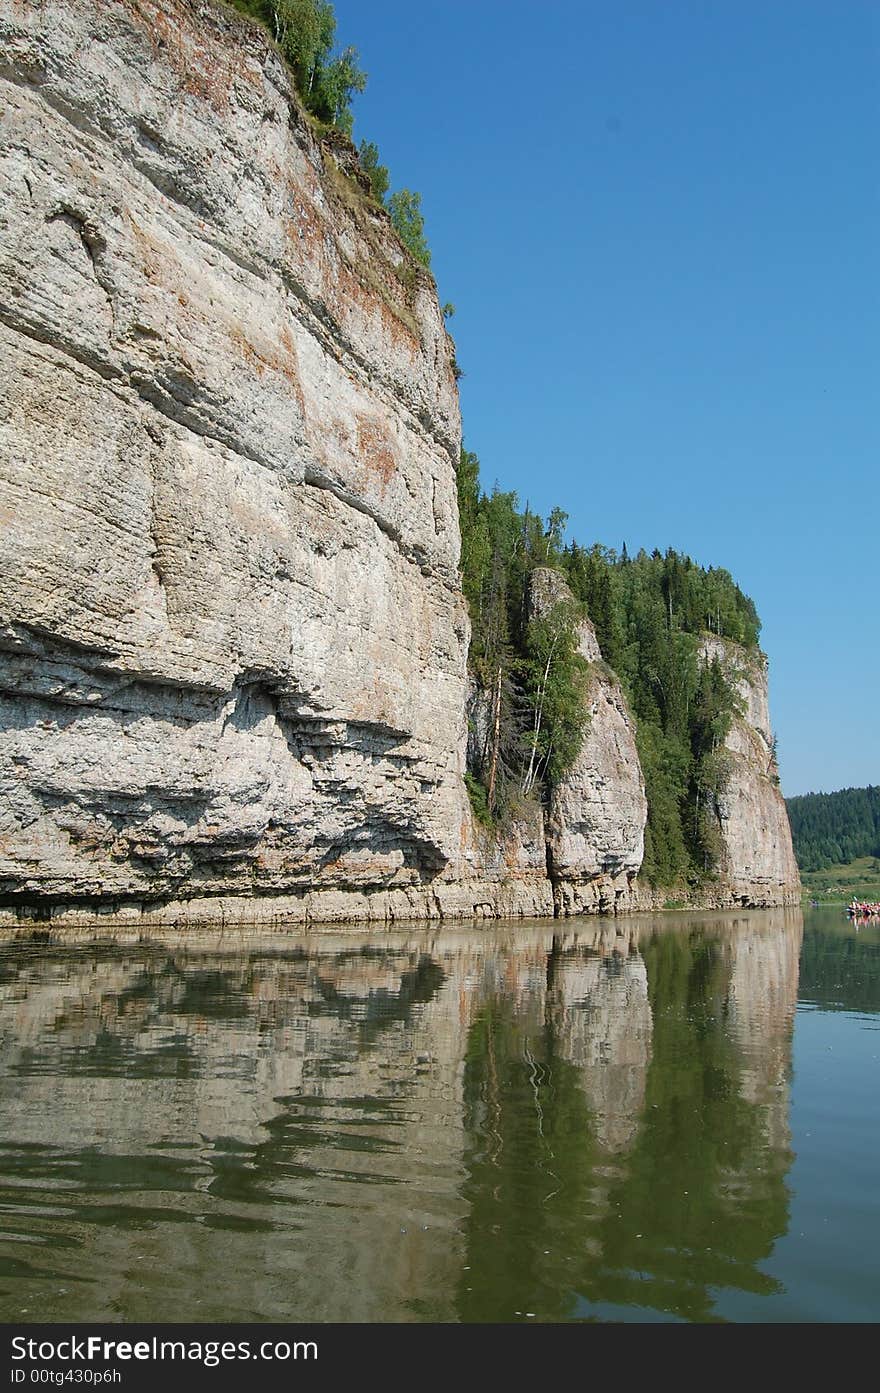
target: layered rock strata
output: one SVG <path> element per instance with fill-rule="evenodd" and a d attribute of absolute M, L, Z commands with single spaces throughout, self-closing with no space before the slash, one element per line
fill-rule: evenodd
<path fill-rule="evenodd" d="M 728 902 L 759 907 L 798 902 L 800 883 L 787 812 L 779 784 L 775 747 L 769 714 L 767 660 L 763 654 L 750 654 L 729 640 L 706 635 L 701 644 L 701 660 L 707 662 L 718 661 L 737 694 L 739 707 L 724 743 L 729 765 L 725 789 L 717 798 L 716 809 L 722 844 L 720 879 Z"/>
<path fill-rule="evenodd" d="M 454 471 L 461 436 L 451 348 L 432 281 L 407 259 L 387 220 L 308 125 L 264 31 L 211 4 L 50 2 L 3 6 L 1 330 L 6 389 L 0 432 L 4 537 L 0 572 L 3 866 L 0 892 L 7 897 L 74 900 L 391 891 L 410 912 L 423 912 L 422 890 L 457 861 L 470 824 L 461 778 L 467 619 L 457 575 L 459 542 Z"/>
<path fill-rule="evenodd" d="M 455 469 L 461 437 L 453 354 L 431 277 L 411 261 L 367 191 L 345 139 L 317 137 L 264 30 L 228 9 L 202 0 L 0 0 L 0 348 L 4 364 L 0 438 L 0 920 L 30 916 L 77 924 L 109 913 L 143 924 L 272 923 L 547 914 L 623 908 L 636 901 L 646 807 L 630 717 L 587 624 L 580 645 L 590 667 L 590 728 L 576 766 L 550 799 L 496 840 L 474 825 L 465 790 L 468 619 L 460 585 Z M 726 795 L 726 874 L 738 900 L 756 885 L 767 903 L 791 877 L 776 793 L 751 783 L 751 761 L 765 755 L 742 724 L 741 778 Z M 753 844 L 756 798 L 773 846 Z M 536 594 L 559 584 L 548 571 L 535 578 Z"/>

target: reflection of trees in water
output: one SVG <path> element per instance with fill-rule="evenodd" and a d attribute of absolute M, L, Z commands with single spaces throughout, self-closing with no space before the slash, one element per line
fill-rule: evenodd
<path fill-rule="evenodd" d="M 314 982 L 321 996 L 310 1003 L 310 1014 L 329 1016 L 341 1021 L 357 1021 L 360 1027 L 359 1039 L 362 1046 L 374 1043 L 383 1030 L 396 1022 L 410 1023 L 415 1005 L 428 1003 L 437 996 L 444 982 L 444 971 L 429 955 L 422 954 L 413 968 L 402 972 L 393 987 L 377 986 L 365 996 L 360 982 L 355 982 L 347 989 L 345 984 L 339 985 L 333 975 L 323 975 L 319 965 L 316 971 Z M 340 965 L 334 963 L 337 973 Z"/>
<path fill-rule="evenodd" d="M 546 1013 L 563 1057 L 578 1068 L 599 1145 L 609 1153 L 625 1152 L 633 1140 L 643 1104 L 647 1066 L 651 1050 L 652 1021 L 644 962 L 638 954 L 617 949 L 606 954 L 553 952 L 550 959 Z"/>
<path fill-rule="evenodd" d="M 868 1012 L 880 1012 L 880 924 L 870 923 L 854 928 L 840 910 L 815 913 L 809 916 L 809 932 L 805 935 L 801 961 L 800 990 L 801 999 L 826 1009 Z"/>
<path fill-rule="evenodd" d="M 544 1319 L 562 1319 L 606 1303 L 652 1308 L 692 1319 L 711 1317 L 713 1286 L 763 1292 L 774 1286 L 758 1267 L 787 1225 L 787 1071 L 797 982 L 798 918 L 772 929 L 743 926 L 726 935 L 714 920 L 688 933 L 664 931 L 642 938 L 640 955 L 600 957 L 579 950 L 551 954 L 546 1001 L 534 1004 L 531 1017 L 512 1015 L 503 999 L 486 1002 L 471 1031 L 466 1078 L 468 1238 L 469 1270 L 459 1292 L 463 1316 L 509 1318 L 517 1311 L 537 1310 Z M 628 1012 L 629 1030 L 616 1028 Z"/>
<path fill-rule="evenodd" d="M 635 1302 L 698 1316 L 708 1313 L 710 1279 L 747 1286 L 785 1217 L 787 1065 L 798 939 L 779 916 L 745 916 L 738 927 L 716 918 L 689 933 L 628 921 L 539 929 L 424 930 L 363 944 L 349 937 L 285 950 L 202 951 L 196 947 L 15 951 L 0 955 L 0 1092 L 9 1144 L 0 1150 L 0 1199 L 18 1208 L 7 1223 L 46 1247 L 0 1246 L 1 1263 L 56 1299 L 61 1276 L 69 1294 L 51 1317 L 306 1319 L 509 1318 L 518 1308 L 561 1319 L 578 1313 L 577 1300 Z M 713 1250 L 712 1266 L 694 1256 L 702 1243 Z"/>
<path fill-rule="evenodd" d="M 467 1202 L 467 1268 L 460 1281 L 459 1304 L 463 1319 L 512 1319 L 515 1311 L 538 1310 L 548 1319 L 564 1317 L 573 1231 L 586 1241 L 589 1221 L 597 1199 L 594 1172 L 600 1158 L 578 1070 L 563 1057 L 553 1025 L 517 1016 L 504 996 L 485 1000 L 470 1032 L 464 1085 L 466 1134 L 464 1197 Z"/>
<path fill-rule="evenodd" d="M 590 1299 L 654 1307 L 693 1319 L 711 1316 L 713 1286 L 760 1292 L 773 1290 L 773 1282 L 757 1268 L 787 1227 L 788 1209 L 784 1179 L 792 1157 L 770 1140 L 776 1133 L 763 1101 L 746 1096 L 746 1074 L 753 1066 L 730 1027 L 730 986 L 740 945 L 694 935 L 666 935 L 656 937 L 643 947 L 654 1019 L 653 1061 L 648 1075 L 643 1123 L 628 1159 L 626 1173 L 609 1187 L 609 1214 L 601 1226 L 601 1260 L 583 1288 Z M 762 1058 L 775 1076 L 772 1040 Z"/>

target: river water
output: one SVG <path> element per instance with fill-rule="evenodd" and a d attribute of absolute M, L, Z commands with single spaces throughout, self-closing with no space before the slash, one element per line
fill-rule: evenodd
<path fill-rule="evenodd" d="M 0 946 L 0 1315 L 2 1321 L 573 1321 L 877 1321 L 880 1317 L 880 927 L 853 928 L 840 911 L 777 911 L 496 926 L 300 936 L 173 935 L 143 943 L 6 942 Z"/>

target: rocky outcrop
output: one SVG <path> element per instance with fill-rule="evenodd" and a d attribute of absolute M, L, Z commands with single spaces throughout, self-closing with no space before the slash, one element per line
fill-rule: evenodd
<path fill-rule="evenodd" d="M 0 338 L 5 384 L 0 422 L 0 919 L 51 916 L 77 925 L 107 913 L 142 924 L 267 923 L 568 913 L 625 908 L 642 855 L 645 801 L 630 715 L 586 623 L 580 648 L 589 665 L 589 728 L 578 762 L 544 807 L 532 806 L 499 838 L 475 826 L 465 790 L 468 617 L 460 586 L 455 468 L 461 438 L 453 352 L 431 277 L 404 253 L 386 214 L 369 199 L 352 150 L 342 136 L 318 138 L 265 31 L 230 9 L 204 0 L 0 0 Z M 757 885 L 768 901 L 789 884 L 779 819 L 773 855 L 753 845 L 756 804 L 768 829 L 782 799 L 753 778 L 758 736 L 741 726 L 741 778 L 726 794 L 727 868 L 734 895 Z M 546 570 L 534 576 L 534 605 L 550 603 L 561 578 Z"/>
<path fill-rule="evenodd" d="M 183 0 L 48 3 L 2 6 L 3 182 L 0 263 L 5 400 L 0 429 L 4 542 L 1 576 L 2 896 L 52 900 L 188 898 L 349 891 L 409 891 L 408 912 L 422 912 L 425 888 L 457 863 L 471 823 L 461 780 L 467 620 L 457 574 L 459 545 L 454 468 L 461 433 L 452 354 L 432 280 L 406 257 L 388 222 L 346 170 L 345 152 L 317 142 L 265 32 L 222 8 Z"/>
<path fill-rule="evenodd" d="M 722 850 L 719 877 L 725 902 L 760 907 L 798 902 L 801 888 L 786 807 L 779 785 L 773 736 L 769 718 L 767 662 L 763 654 L 752 655 L 730 641 L 707 635 L 701 643 L 701 657 L 704 662 L 718 661 L 738 694 L 739 706 L 725 741 L 729 762 L 726 784 L 716 803 Z"/>
<path fill-rule="evenodd" d="M 608 912 L 629 903 L 633 882 L 642 864 L 647 810 L 644 781 L 636 747 L 634 725 L 618 680 L 602 660 L 594 628 L 587 618 L 578 624 L 578 651 L 588 666 L 586 700 L 588 720 L 581 749 L 570 771 L 551 792 L 546 821 L 548 868 L 553 881 L 556 912 L 564 915 L 597 911 Z M 558 603 L 574 603 L 573 595 L 557 571 L 539 569 L 532 574 L 530 600 L 533 615 L 541 616 Z"/>

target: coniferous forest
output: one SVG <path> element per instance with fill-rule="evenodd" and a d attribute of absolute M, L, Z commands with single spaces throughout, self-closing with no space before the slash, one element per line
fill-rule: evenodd
<path fill-rule="evenodd" d="M 723 790 L 728 770 L 723 744 L 737 705 L 735 691 L 718 664 L 699 662 L 700 635 L 711 633 L 735 642 L 756 655 L 760 623 L 754 606 L 724 569 L 702 567 L 672 550 L 630 555 L 597 545 L 564 544 L 567 514 L 556 508 L 546 520 L 520 507 L 515 493 L 481 490 L 477 456 L 462 450 L 458 476 L 463 582 L 472 620 L 471 671 L 490 704 L 489 737 L 472 760 L 469 785 L 476 812 L 486 821 L 502 823 L 527 797 L 541 796 L 575 759 L 587 716 L 584 709 L 585 663 L 577 653 L 577 623 L 585 616 L 593 622 L 604 663 L 619 677 L 633 714 L 649 806 L 643 873 L 654 885 L 672 886 L 703 879 L 715 869 L 719 850 L 715 799 Z M 529 573 L 547 565 L 562 572 L 574 597 L 538 621 L 529 616 Z"/>
<path fill-rule="evenodd" d="M 832 793 L 811 793 L 786 799 L 796 856 L 800 869 L 808 872 L 839 864 L 846 864 L 861 857 L 880 856 L 880 786 L 869 786 L 862 788 L 848 788 Z"/>

